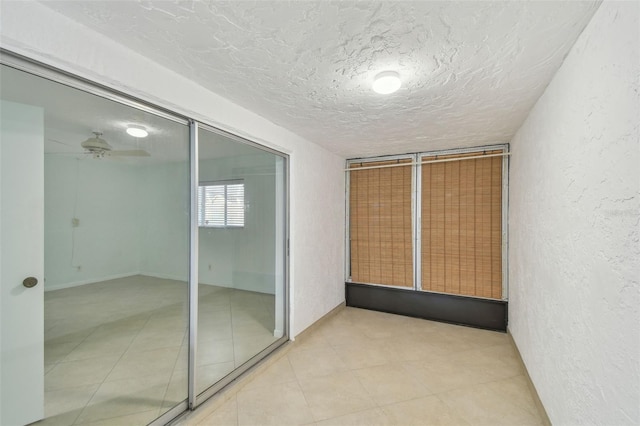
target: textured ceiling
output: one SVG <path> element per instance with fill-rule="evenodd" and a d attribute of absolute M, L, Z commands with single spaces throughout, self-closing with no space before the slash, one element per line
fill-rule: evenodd
<path fill-rule="evenodd" d="M 353 157 L 423 151 L 433 149 L 474 146 L 510 140 L 554 74 L 574 42 L 597 8 L 599 2 L 437 2 L 231 1 L 47 1 L 43 4 L 101 33 L 286 128 L 345 157 Z M 374 75 L 383 70 L 396 70 L 401 76 L 403 87 L 393 95 L 381 96 L 370 90 Z"/>

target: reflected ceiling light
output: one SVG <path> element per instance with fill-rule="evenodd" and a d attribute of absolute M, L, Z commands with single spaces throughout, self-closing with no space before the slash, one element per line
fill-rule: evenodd
<path fill-rule="evenodd" d="M 400 88 L 401 84 L 400 76 L 397 72 L 393 71 L 385 71 L 376 75 L 374 79 L 373 88 L 374 91 L 380 94 L 388 94 L 392 93 L 396 91 Z"/>
<path fill-rule="evenodd" d="M 127 133 L 132 136 L 140 138 L 148 137 L 148 133 L 145 127 L 137 125 L 129 125 L 126 130 Z"/>

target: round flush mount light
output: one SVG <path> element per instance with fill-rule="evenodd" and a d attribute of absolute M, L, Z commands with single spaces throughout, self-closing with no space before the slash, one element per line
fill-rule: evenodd
<path fill-rule="evenodd" d="M 148 132 L 143 126 L 135 125 L 129 125 L 126 130 L 127 133 L 132 136 L 140 138 L 143 138 L 148 136 Z"/>
<path fill-rule="evenodd" d="M 400 76 L 397 72 L 393 71 L 385 71 L 376 75 L 374 79 L 373 88 L 374 91 L 380 94 L 390 94 L 396 91 L 400 88 L 401 84 Z"/>

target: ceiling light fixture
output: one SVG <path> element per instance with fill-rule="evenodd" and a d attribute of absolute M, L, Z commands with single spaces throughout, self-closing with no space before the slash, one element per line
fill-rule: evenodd
<path fill-rule="evenodd" d="M 374 79 L 373 88 L 374 91 L 380 94 L 390 94 L 396 91 L 400 88 L 401 84 L 400 76 L 397 72 L 393 71 L 385 71 L 376 75 Z"/>
<path fill-rule="evenodd" d="M 143 126 L 135 125 L 129 125 L 126 130 L 127 133 L 132 136 L 139 138 L 143 138 L 148 136 L 148 132 L 147 131 Z"/>

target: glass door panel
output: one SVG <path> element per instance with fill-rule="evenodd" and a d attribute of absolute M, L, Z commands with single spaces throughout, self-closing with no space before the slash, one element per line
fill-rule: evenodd
<path fill-rule="evenodd" d="M 285 255 L 285 161 L 283 157 L 241 142 L 223 134 L 200 128 L 198 135 L 198 212 L 198 321 L 196 392 L 200 393 L 285 336 Z"/>
<path fill-rule="evenodd" d="M 41 336 L 37 346 L 44 359 L 44 373 L 40 362 L 40 385 L 6 384 L 8 390 L 27 389 L 29 397 L 44 396 L 37 404 L 44 407 L 44 418 L 57 424 L 87 423 L 135 415 L 139 423 L 147 423 L 187 398 L 186 363 L 188 315 L 187 299 L 189 200 L 188 128 L 185 123 L 175 121 L 2 65 L 0 92 L 3 108 L 3 158 L 11 152 L 5 148 L 23 140 L 39 140 L 39 151 L 17 156 L 20 161 L 33 160 L 27 169 L 13 176 L 3 167 L 3 198 L 6 182 L 25 182 L 23 173 L 42 173 L 44 184 L 37 198 L 30 188 L 21 191 L 33 199 L 29 209 L 43 213 L 38 222 L 33 221 L 27 225 L 42 232 L 29 240 L 39 242 L 32 250 L 33 264 L 43 252 L 44 272 L 36 275 L 40 282 L 34 289 L 42 289 L 33 318 L 42 318 L 34 327 L 34 335 Z M 146 137 L 131 136 L 126 130 L 135 125 L 149 132 Z M 3 231 L 9 227 L 19 230 L 23 225 L 17 216 L 12 223 L 3 223 Z M 19 359 L 5 346 L 3 333 L 3 359 Z M 16 300 L 34 293 L 26 288 L 18 293 L 9 292 Z M 24 324 L 17 311 L 14 318 L 2 318 L 2 322 Z M 3 241 L 3 246 L 20 244 L 20 234 L 15 232 L 13 241 Z M 13 283 L 2 279 L 3 291 Z M 31 408 L 17 407 L 21 412 L 29 412 Z M 30 213 L 22 216 L 26 220 L 33 217 Z M 40 118 L 26 123 L 38 114 Z M 24 335 L 32 332 L 22 328 Z"/>

